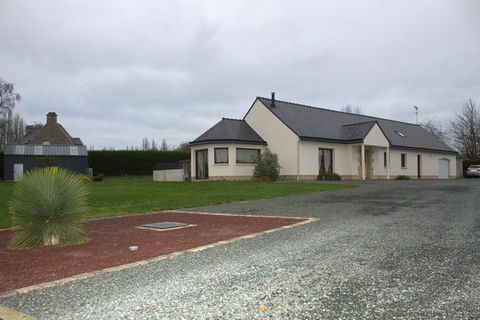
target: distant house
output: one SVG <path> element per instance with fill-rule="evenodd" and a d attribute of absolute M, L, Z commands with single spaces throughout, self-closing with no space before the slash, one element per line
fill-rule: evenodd
<path fill-rule="evenodd" d="M 191 172 L 193 180 L 209 179 L 214 180 L 222 179 L 233 180 L 252 179 L 253 168 L 260 153 L 267 147 L 278 155 L 281 167 L 280 178 L 286 180 L 314 180 L 321 173 L 337 173 L 345 179 L 390 179 L 403 175 L 416 179 L 447 179 L 456 177 L 456 152 L 433 135 L 418 125 L 392 120 L 325 109 L 294 103 L 275 100 L 274 93 L 270 99 L 258 96 L 242 120 L 224 118 L 189 144 L 191 151 Z"/>
<path fill-rule="evenodd" d="M 43 126 L 26 126 L 26 135 L 15 144 L 6 144 L 4 151 L 4 176 L 5 180 L 16 180 L 20 179 L 24 172 L 39 167 L 53 165 L 63 167 L 79 173 L 86 173 L 88 165 L 88 155 L 86 147 L 83 143 L 80 138 L 73 138 L 57 120 L 57 115 L 54 111 L 47 114 L 47 123 Z"/>

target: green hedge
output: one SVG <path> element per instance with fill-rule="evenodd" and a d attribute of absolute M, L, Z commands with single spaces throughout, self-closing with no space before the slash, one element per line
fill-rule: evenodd
<path fill-rule="evenodd" d="M 164 163 L 175 162 L 181 160 L 185 160 L 190 158 L 190 152 L 186 151 L 88 151 L 88 159 L 89 167 L 93 169 L 95 175 L 102 173 L 107 176 L 138 175 L 151 175 L 153 171 L 153 166 L 158 163 Z"/>

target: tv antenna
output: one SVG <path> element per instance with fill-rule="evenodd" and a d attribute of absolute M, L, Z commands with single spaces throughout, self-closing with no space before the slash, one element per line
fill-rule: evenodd
<path fill-rule="evenodd" d="M 420 109 L 416 106 L 414 106 L 416 118 L 416 124 L 418 124 L 418 109 Z"/>

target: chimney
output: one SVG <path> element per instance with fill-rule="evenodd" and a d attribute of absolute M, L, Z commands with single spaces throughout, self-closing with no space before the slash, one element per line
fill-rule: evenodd
<path fill-rule="evenodd" d="M 34 127 L 33 125 L 27 125 L 25 128 L 25 135 L 28 135 L 33 131 Z"/>
<path fill-rule="evenodd" d="M 47 124 L 56 124 L 57 122 L 57 114 L 54 112 L 49 112 L 47 115 Z"/>
<path fill-rule="evenodd" d="M 271 92 L 271 107 L 273 108 L 277 107 L 275 105 L 275 92 Z"/>

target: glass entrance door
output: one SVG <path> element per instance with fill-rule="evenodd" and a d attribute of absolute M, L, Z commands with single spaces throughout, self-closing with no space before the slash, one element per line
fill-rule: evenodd
<path fill-rule="evenodd" d="M 196 151 L 196 179 L 208 179 L 208 150 L 206 149 L 204 150 L 200 150 Z"/>
<path fill-rule="evenodd" d="M 332 150 L 330 149 L 319 149 L 319 173 L 320 175 L 325 174 L 332 174 L 333 172 Z"/>

